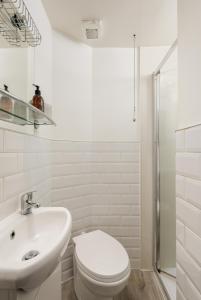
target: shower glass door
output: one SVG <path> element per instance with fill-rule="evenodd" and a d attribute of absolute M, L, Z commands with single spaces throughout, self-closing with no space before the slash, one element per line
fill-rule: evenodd
<path fill-rule="evenodd" d="M 176 276 L 176 211 L 175 188 L 175 153 L 176 143 L 175 139 L 176 119 L 177 97 L 177 54 L 175 49 L 174 51 L 160 69 L 157 76 L 157 115 L 156 113 L 157 121 L 157 166 L 158 171 L 157 180 L 158 189 L 157 187 L 158 221 L 157 225 L 158 229 L 157 244 L 158 247 L 157 252 L 157 269 L 172 276 Z"/>

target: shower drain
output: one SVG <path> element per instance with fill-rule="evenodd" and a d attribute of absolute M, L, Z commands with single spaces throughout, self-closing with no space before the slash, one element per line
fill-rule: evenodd
<path fill-rule="evenodd" d="M 32 250 L 28 252 L 22 257 L 22 261 L 26 261 L 31 259 L 39 255 L 39 251 L 35 250 Z"/>

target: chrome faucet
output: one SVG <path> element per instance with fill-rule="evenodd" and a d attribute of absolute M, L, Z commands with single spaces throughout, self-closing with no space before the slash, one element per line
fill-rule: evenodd
<path fill-rule="evenodd" d="M 33 201 L 33 194 L 37 191 L 31 191 L 26 193 L 21 196 L 21 213 L 22 215 L 26 215 L 32 213 L 32 209 L 33 207 L 38 208 L 40 207 L 40 204 L 37 202 Z"/>

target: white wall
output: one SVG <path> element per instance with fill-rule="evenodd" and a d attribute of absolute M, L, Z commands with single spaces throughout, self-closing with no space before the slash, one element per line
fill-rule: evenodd
<path fill-rule="evenodd" d="M 69 39 L 58 32 L 54 32 L 54 43 L 53 41 L 54 57 L 53 82 L 54 90 L 54 116 L 57 126 L 54 131 L 54 135 L 56 139 L 64 139 L 85 141 L 89 140 L 98 141 L 139 141 L 139 116 L 137 113 L 137 122 L 133 123 L 133 49 L 95 48 L 93 49 L 87 46 Z"/>
<path fill-rule="evenodd" d="M 180 129 L 193 125 L 200 124 L 201 122 L 201 100 L 200 102 L 201 94 L 201 82 L 200 78 L 201 62 L 201 42 L 200 38 L 201 34 L 200 18 L 201 4 L 200 0 L 187 1 L 189 0 L 178 0 L 178 64 L 179 72 L 178 76 L 179 88 L 178 87 L 179 94 L 178 117 L 178 121 L 177 128 Z"/>
<path fill-rule="evenodd" d="M 139 115 L 137 115 L 137 123 L 132 122 L 133 116 L 133 58 L 133 49 L 123 48 L 94 48 L 93 51 L 93 141 L 135 141 L 139 140 Z"/>
<path fill-rule="evenodd" d="M 188 299 L 197 300 L 201 299 L 201 218 L 201 201 L 200 197 L 201 191 L 201 126 L 196 126 L 196 127 L 183 130 L 177 132 L 177 167 L 176 188 L 177 220 L 177 300 L 184 300 Z"/>
<path fill-rule="evenodd" d="M 54 118 L 57 125 L 54 131 L 54 135 L 56 139 L 65 139 L 77 141 L 87 141 L 91 140 L 92 132 L 92 49 L 85 45 L 71 40 L 57 32 L 53 32 L 53 73 L 54 105 Z"/>
<path fill-rule="evenodd" d="M 200 39 L 201 31 L 200 20 L 201 2 L 197 0 L 190 1 L 186 0 L 178 0 L 178 69 L 179 91 L 178 120 L 178 129 L 183 129 L 177 132 L 177 180 L 176 184 L 177 190 L 177 300 L 190 299 L 201 299 L 201 286 L 200 282 L 201 274 L 201 222 L 200 190 L 201 170 L 201 163 L 200 159 L 201 155 L 201 129 L 199 125 L 192 128 L 184 129 L 189 126 L 201 124 L 201 83 L 200 79 L 201 59 L 201 43 Z"/>
<path fill-rule="evenodd" d="M 0 220 L 6 217 L 10 214 L 18 210 L 20 199 L 20 195 L 29 191 L 36 190 L 37 194 L 33 196 L 44 206 L 51 205 L 51 180 L 50 178 L 51 174 L 50 167 L 51 163 L 50 146 L 50 141 L 46 139 L 6 130 L 0 129 L 0 207 Z"/>

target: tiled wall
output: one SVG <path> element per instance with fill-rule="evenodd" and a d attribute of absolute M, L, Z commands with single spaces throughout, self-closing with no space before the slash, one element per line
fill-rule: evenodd
<path fill-rule="evenodd" d="M 201 126 L 198 126 L 177 132 L 177 162 L 176 160 L 177 170 L 176 184 L 177 190 L 176 194 L 177 196 L 177 300 L 201 300 Z"/>
<path fill-rule="evenodd" d="M 140 167 L 139 163 L 140 159 L 139 155 L 140 151 L 139 147 L 139 143 L 93 143 L 92 146 L 93 147 L 91 155 L 91 197 L 91 229 L 101 229 L 115 237 L 125 246 L 130 258 L 132 268 L 138 269 L 140 266 L 140 178 L 139 174 Z"/>
<path fill-rule="evenodd" d="M 91 200 L 90 193 L 90 156 L 91 144 L 89 143 L 76 142 L 54 141 L 52 145 L 53 154 L 52 183 L 52 188 L 53 206 L 62 206 L 68 208 L 72 214 L 73 222 L 72 230 L 73 236 L 89 229 L 90 223 L 91 208 L 90 204 Z M 73 273 L 72 256 L 73 250 L 71 241 L 62 262 L 63 277 L 63 281 L 67 280 L 72 277 Z"/>
<path fill-rule="evenodd" d="M 19 205 L 19 197 L 22 193 L 33 190 L 37 191 L 36 197 L 43 206 L 62 206 L 69 209 L 73 218 L 73 224 L 72 237 L 84 231 L 88 231 L 98 228 L 103 230 L 114 236 L 124 245 L 127 250 L 131 260 L 132 268 L 140 268 L 140 176 L 139 153 L 140 155 L 139 143 L 102 143 L 53 141 L 28 135 L 0 129 L 0 220 L 17 210 Z M 63 282 L 72 277 L 72 244 L 71 242 L 62 261 L 63 277 Z"/>
<path fill-rule="evenodd" d="M 140 207 L 139 156 L 139 143 L 84 143 L 54 142 L 53 145 L 53 205 L 66 207 L 70 209 L 73 217 L 73 230 L 72 237 L 84 231 L 88 231 L 98 228 L 104 230 L 118 239 L 126 248 L 130 257 L 133 268 L 139 268 L 140 264 Z M 70 244 L 63 262 L 63 282 L 72 276 L 72 244 Z"/>
<path fill-rule="evenodd" d="M 37 191 L 35 197 L 40 200 L 40 203 L 44 206 L 50 205 L 51 201 L 51 160 L 50 153 L 51 141 L 36 137 L 22 134 L 6 130 L 0 130 L 0 220 L 18 209 L 19 205 L 19 197 L 22 193 L 33 190 Z"/>

